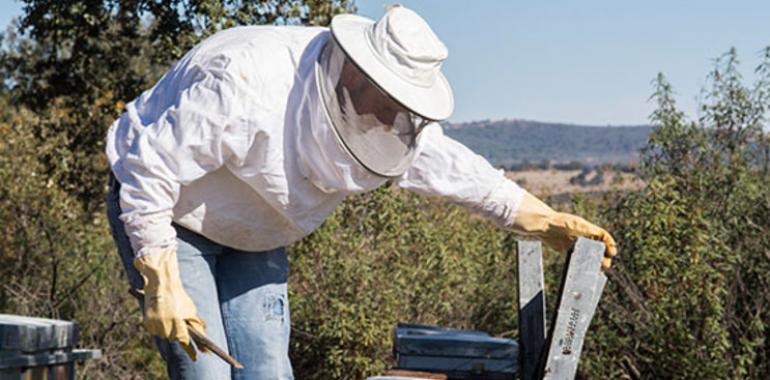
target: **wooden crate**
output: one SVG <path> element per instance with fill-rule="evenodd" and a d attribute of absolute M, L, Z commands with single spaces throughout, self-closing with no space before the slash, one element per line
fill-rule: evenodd
<path fill-rule="evenodd" d="M 35 380 L 39 379 L 54 380 L 71 380 L 75 378 L 75 362 L 100 357 L 100 350 L 75 349 L 79 336 L 79 328 L 76 322 L 4 314 L 0 314 L 0 380 Z"/>

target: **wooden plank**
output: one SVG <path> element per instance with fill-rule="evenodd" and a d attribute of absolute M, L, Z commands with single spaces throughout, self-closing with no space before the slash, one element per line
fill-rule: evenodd
<path fill-rule="evenodd" d="M 541 243 L 537 241 L 517 241 L 518 259 L 518 293 L 520 360 L 521 380 L 533 380 L 536 374 L 538 362 L 545 342 L 546 332 L 543 264 Z"/>
<path fill-rule="evenodd" d="M 513 377 L 517 371 L 517 364 L 515 359 L 504 360 L 500 359 L 489 359 L 481 357 L 454 357 L 440 356 L 408 355 L 399 355 L 396 369 L 434 372 L 447 374 L 450 378 L 465 378 L 475 374 L 479 377 L 502 377 L 506 378 Z"/>
<path fill-rule="evenodd" d="M 591 310 L 595 311 L 601 298 L 603 291 L 607 281 L 607 275 L 600 271 L 597 281 L 595 285 L 594 296 L 592 301 L 592 305 Z M 594 317 L 592 313 L 591 318 Z"/>
<path fill-rule="evenodd" d="M 589 325 L 597 307 L 606 278 L 604 274 L 600 272 L 601 262 L 605 248 L 602 243 L 587 239 L 579 238 L 572 253 L 568 254 L 566 271 L 562 283 L 555 320 L 549 333 L 544 361 L 541 372 L 543 379 L 556 379 L 561 380 L 574 379 L 576 373 L 584 339 Z"/>
<path fill-rule="evenodd" d="M 408 378 L 413 379 L 443 380 L 447 380 L 447 376 L 443 374 L 432 373 L 428 372 L 409 371 L 403 370 L 388 370 L 385 375 L 387 377 Z M 370 378 L 367 380 L 375 380 L 379 378 L 376 377 L 374 378 Z M 380 377 L 380 379 L 384 379 Z"/>
<path fill-rule="evenodd" d="M 75 346 L 77 344 L 79 328 L 75 322 L 6 314 L 0 314 L 0 351 L 17 351 L 32 352 L 53 349 L 62 349 Z"/>

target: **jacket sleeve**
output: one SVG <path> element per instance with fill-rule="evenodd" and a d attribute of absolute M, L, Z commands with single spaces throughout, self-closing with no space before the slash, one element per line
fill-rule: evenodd
<path fill-rule="evenodd" d="M 455 203 L 462 205 L 494 221 L 498 226 L 510 229 L 514 222 L 515 215 L 525 191 L 514 182 L 506 178 L 503 170 L 496 169 L 485 159 L 462 144 L 444 135 L 440 126 L 434 123 L 426 127 L 420 134 L 418 155 L 412 167 L 396 181 L 397 185 L 420 194 L 444 197 Z"/>
<path fill-rule="evenodd" d="M 137 258 L 176 245 L 176 234 L 172 224 L 172 209 L 177 201 L 181 187 L 224 165 L 227 161 L 244 155 L 247 150 L 248 137 L 243 124 L 235 122 L 239 113 L 235 89 L 225 63 L 208 67 L 180 62 L 153 87 L 127 106 L 126 111 L 111 127 L 108 139 L 118 140 L 122 150 L 116 154 L 120 157 L 111 167 L 121 185 L 120 200 L 122 211 L 121 217 Z"/>

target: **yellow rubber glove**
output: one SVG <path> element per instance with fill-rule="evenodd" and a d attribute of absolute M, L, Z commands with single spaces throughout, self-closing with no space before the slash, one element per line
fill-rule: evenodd
<path fill-rule="evenodd" d="M 540 200 L 526 192 L 516 213 L 513 228 L 518 233 L 539 238 L 544 243 L 556 251 L 565 252 L 573 244 L 577 237 L 584 237 L 603 242 L 606 246 L 605 256 L 602 260 L 602 270 L 608 269 L 611 265 L 611 260 L 617 253 L 617 246 L 612 236 L 605 230 L 588 222 L 583 218 L 570 214 L 556 212 Z"/>
<path fill-rule="evenodd" d="M 145 285 L 144 290 L 145 307 L 144 326 L 149 333 L 160 337 L 178 341 L 193 361 L 197 359 L 197 354 L 190 337 L 188 330 L 188 324 L 203 334 L 205 330 L 205 324 L 197 315 L 197 310 L 193 302 L 184 289 L 180 279 L 177 257 L 175 247 L 159 252 L 148 254 L 136 259 L 133 264 L 143 276 Z"/>

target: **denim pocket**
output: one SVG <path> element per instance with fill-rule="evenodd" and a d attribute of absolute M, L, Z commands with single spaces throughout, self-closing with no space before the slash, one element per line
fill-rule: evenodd
<path fill-rule="evenodd" d="M 263 313 L 266 321 L 275 320 L 279 321 L 282 323 L 284 322 L 286 310 L 286 300 L 284 295 L 280 294 L 268 294 L 263 303 Z"/>

